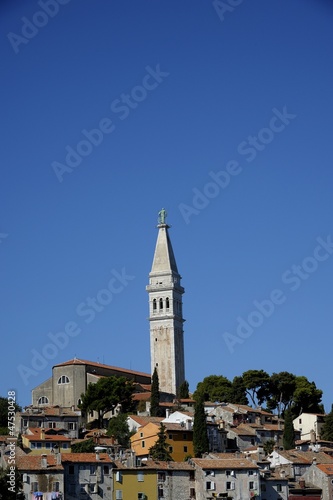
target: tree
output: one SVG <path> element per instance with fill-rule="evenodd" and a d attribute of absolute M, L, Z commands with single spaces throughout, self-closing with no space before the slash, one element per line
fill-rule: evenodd
<path fill-rule="evenodd" d="M 116 439 L 119 444 L 123 447 L 129 448 L 130 444 L 130 438 L 131 432 L 130 432 L 127 420 L 127 415 L 120 412 L 117 416 L 113 417 L 109 420 L 108 427 L 107 435 Z"/>
<path fill-rule="evenodd" d="M 151 395 L 150 402 L 151 402 L 150 409 L 150 416 L 160 416 L 161 414 L 160 408 L 159 405 L 160 400 L 159 383 L 159 379 L 157 371 L 155 366 L 155 368 L 152 377 Z"/>
<path fill-rule="evenodd" d="M 179 399 L 185 399 L 189 398 L 189 385 L 188 381 L 185 380 L 179 387 L 177 393 L 178 400 Z"/>
<path fill-rule="evenodd" d="M 244 405 L 248 405 L 248 399 L 246 395 L 245 387 L 244 383 L 243 378 L 242 376 L 235 376 L 232 382 L 231 387 L 230 394 L 228 402 L 230 403 Z"/>
<path fill-rule="evenodd" d="M 72 453 L 93 453 L 96 445 L 93 440 L 94 439 L 90 438 L 82 441 L 81 442 L 72 444 L 71 449 Z"/>
<path fill-rule="evenodd" d="M 199 397 L 196 402 L 195 407 L 193 427 L 193 439 L 194 453 L 195 457 L 201 457 L 203 453 L 209 452 L 209 443 L 206 422 L 206 416 L 204 406 L 204 401 L 202 397 Z"/>
<path fill-rule="evenodd" d="M 331 411 L 331 412 L 326 415 L 324 419 L 324 423 L 322 427 L 321 434 L 321 439 L 329 441 L 333 441 L 333 406 L 332 404 Z"/>
<path fill-rule="evenodd" d="M 204 401 L 223 402 L 227 402 L 229 401 L 232 389 L 232 385 L 230 381 L 225 377 L 221 375 L 211 375 L 204 378 L 203 381 L 198 383 L 196 390 L 193 395 L 194 399 L 199 400 L 197 399 L 203 398 Z"/>
<path fill-rule="evenodd" d="M 269 393 L 269 388 L 270 376 L 263 370 L 249 370 L 244 372 L 242 376 L 246 393 L 250 398 L 254 407 L 262 404 L 266 400 Z"/>
<path fill-rule="evenodd" d="M 153 460 L 164 461 L 172 461 L 172 458 L 168 450 L 168 445 L 166 441 L 167 438 L 166 433 L 166 429 L 165 425 L 161 422 L 158 434 L 157 433 L 158 438 L 154 445 L 149 449 L 149 453 Z"/>
<path fill-rule="evenodd" d="M 0 397 L 0 434 L 3 435 L 7 435 L 9 434 L 8 425 L 8 420 L 9 412 L 8 407 L 10 406 L 14 406 L 14 410 L 11 409 L 11 411 L 18 412 L 22 411 L 22 409 L 18 404 L 10 402 L 7 397 Z"/>
<path fill-rule="evenodd" d="M 275 444 L 276 444 L 274 440 L 272 439 L 270 439 L 263 443 L 263 449 L 265 453 L 266 456 L 271 454 L 274 449 Z"/>
<path fill-rule="evenodd" d="M 131 411 L 134 406 L 132 397 L 135 389 L 133 381 L 129 380 L 124 377 L 110 376 L 111 377 L 100 378 L 96 384 L 89 383 L 86 393 L 81 395 L 81 401 L 80 408 L 84 411 L 98 411 L 98 417 L 99 425 L 101 428 L 103 418 L 106 413 L 115 409 L 119 404 L 121 407 L 121 411 L 125 413 Z"/>
<path fill-rule="evenodd" d="M 283 444 L 285 450 L 293 449 L 295 445 L 295 435 L 293 423 L 293 417 L 292 413 L 290 409 L 289 409 L 285 411 L 284 420 Z"/>
<path fill-rule="evenodd" d="M 317 385 L 313 382 L 311 382 L 304 376 L 296 376 L 295 381 L 296 385 L 295 390 L 293 396 L 293 401 L 290 407 L 295 418 L 302 413 L 324 413 L 324 409 L 321 403 L 322 397 L 322 391 L 315 386 Z"/>
<path fill-rule="evenodd" d="M 292 404 L 293 398 L 294 393 L 296 388 L 296 376 L 293 374 L 285 371 L 278 373 L 273 373 L 270 378 L 269 386 L 269 390 L 270 394 L 267 401 L 267 408 L 272 411 L 278 408 L 278 416 L 284 415 L 285 410 Z"/>
<path fill-rule="evenodd" d="M 18 469 L 15 466 L 14 473 L 9 466 L 5 469 L 0 469 L 0 498 L 8 500 L 16 500 L 23 497 L 19 495 L 22 490 L 22 476 Z"/>

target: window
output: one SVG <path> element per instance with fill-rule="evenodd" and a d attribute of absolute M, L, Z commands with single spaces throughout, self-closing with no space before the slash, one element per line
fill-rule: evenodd
<path fill-rule="evenodd" d="M 299 418 L 299 424 L 302 424 L 302 420 L 303 419 Z"/>
<path fill-rule="evenodd" d="M 95 475 L 96 473 L 96 465 L 90 465 L 90 473 L 91 475 Z"/>
<path fill-rule="evenodd" d="M 257 482 L 251 481 L 249 483 L 249 489 L 252 490 L 256 490 L 257 488 Z"/>
<path fill-rule="evenodd" d="M 82 403 L 82 401 L 80 397 L 77 402 L 77 404 L 79 407 Z"/>
<path fill-rule="evenodd" d="M 195 498 L 196 496 L 195 488 L 190 488 L 190 496 L 191 498 Z"/>
<path fill-rule="evenodd" d="M 232 481 L 227 481 L 226 484 L 226 490 L 234 490 L 235 488 L 235 483 Z"/>
<path fill-rule="evenodd" d="M 38 491 L 38 482 L 31 482 L 31 488 L 32 492 L 34 492 Z"/>
<path fill-rule="evenodd" d="M 282 491 L 282 485 L 280 484 L 275 485 L 277 486 L 277 491 L 280 492 Z"/>
<path fill-rule="evenodd" d="M 48 428 L 56 428 L 56 422 L 48 422 Z"/>
<path fill-rule="evenodd" d="M 145 447 L 145 443 L 144 439 L 141 443 L 141 447 L 144 448 Z"/>
<path fill-rule="evenodd" d="M 254 475 L 254 471 L 253 470 L 249 470 L 248 473 L 249 476 L 253 476 Z"/>
<path fill-rule="evenodd" d="M 69 422 L 68 425 L 68 430 L 76 430 L 76 422 Z"/>
<path fill-rule="evenodd" d="M 171 446 L 169 446 L 169 450 L 168 450 L 171 454 L 173 451 L 173 447 Z"/>
<path fill-rule="evenodd" d="M 170 306 L 169 299 L 167 296 L 166 301 L 166 309 L 168 310 Z"/>
<path fill-rule="evenodd" d="M 183 439 L 186 440 L 187 440 L 187 433 L 183 433 Z"/>
<path fill-rule="evenodd" d="M 46 450 L 47 449 L 51 449 L 52 447 L 52 443 L 50 442 L 46 442 L 45 445 Z"/>
<path fill-rule="evenodd" d="M 143 436 L 143 432 L 140 432 L 140 436 L 142 439 Z"/>
<path fill-rule="evenodd" d="M 68 472 L 71 476 L 72 475 L 74 474 L 74 465 L 69 465 Z"/>
<path fill-rule="evenodd" d="M 195 473 L 194 471 L 190 471 L 190 473 L 189 477 L 190 481 L 194 481 L 195 479 Z"/>
<path fill-rule="evenodd" d="M 215 483 L 211 481 L 206 481 L 206 490 L 215 490 Z"/>
<path fill-rule="evenodd" d="M 107 465 L 103 465 L 103 473 L 106 475 L 110 474 L 109 473 L 109 466 Z"/>
<path fill-rule="evenodd" d="M 159 299 L 159 309 L 162 310 L 163 308 L 163 299 L 161 299 L 163 298 Z"/>
<path fill-rule="evenodd" d="M 41 449 L 42 447 L 42 443 L 40 442 L 31 442 L 31 449 Z"/>
<path fill-rule="evenodd" d="M 58 380 L 58 384 L 68 384 L 70 381 L 68 377 L 69 376 L 62 375 L 64 376 L 61 376 Z"/>
<path fill-rule="evenodd" d="M 168 437 L 171 441 L 173 439 L 173 435 L 171 434 L 169 434 Z"/>
<path fill-rule="evenodd" d="M 45 404 L 49 404 L 49 399 L 47 397 L 43 396 L 39 398 L 38 401 L 38 405 Z"/>
<path fill-rule="evenodd" d="M 61 442 L 61 447 L 64 449 L 68 449 L 68 443 L 67 442 L 63 442 L 62 444 Z"/>
<path fill-rule="evenodd" d="M 117 471 L 116 474 L 116 480 L 117 482 L 121 482 L 122 480 L 122 476 L 120 471 Z"/>
<path fill-rule="evenodd" d="M 116 490 L 116 500 L 122 500 L 123 496 L 122 495 L 122 490 Z"/>
<path fill-rule="evenodd" d="M 188 448 L 189 447 L 185 446 L 184 445 L 183 450 L 185 453 L 188 452 Z"/>
<path fill-rule="evenodd" d="M 142 492 L 138 492 L 138 500 L 145 500 L 147 498 L 145 494 L 145 493 Z"/>
<path fill-rule="evenodd" d="M 25 419 L 23 421 L 23 427 L 27 427 L 28 425 L 28 421 L 29 420 Z"/>
<path fill-rule="evenodd" d="M 158 472 L 158 482 L 165 482 L 166 478 L 166 473 L 164 472 Z"/>
<path fill-rule="evenodd" d="M 159 484 L 158 489 L 158 499 L 162 498 L 164 497 L 164 493 L 163 486 L 160 486 Z"/>
<path fill-rule="evenodd" d="M 155 312 L 157 308 L 157 303 L 156 299 L 153 299 L 153 312 Z"/>
<path fill-rule="evenodd" d="M 55 492 L 59 492 L 60 488 L 60 482 L 58 481 L 54 481 L 53 484 L 53 491 Z"/>
<path fill-rule="evenodd" d="M 235 471 L 233 470 L 227 470 L 226 472 L 226 476 L 233 476 L 234 478 L 235 474 Z"/>
<path fill-rule="evenodd" d="M 137 475 L 137 480 L 141 482 L 144 481 L 144 476 L 143 472 L 138 472 Z"/>

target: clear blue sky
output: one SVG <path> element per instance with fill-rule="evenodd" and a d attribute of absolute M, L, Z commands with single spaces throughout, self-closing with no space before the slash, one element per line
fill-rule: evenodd
<path fill-rule="evenodd" d="M 216 5 L 211 1 L 51 1 L 1 1 L 1 60 L 2 168 L 0 226 L 2 331 L 1 396 L 15 388 L 20 405 L 31 404 L 31 389 L 51 376 L 52 365 L 76 357 L 150 372 L 147 284 L 157 235 L 157 212 L 166 207 L 172 242 L 186 292 L 184 296 L 186 375 L 192 391 L 205 376 L 219 373 L 231 379 L 249 369 L 263 369 L 270 373 L 286 370 L 314 381 L 323 392 L 326 411 L 333 401 L 331 368 L 333 311 L 332 294 L 332 229 L 333 7 L 329 0 L 229 0 Z M 106 288 L 115 271 L 135 278 L 116 282 L 120 293 L 112 293 L 112 300 L 93 315 L 82 315 L 88 300 Z M 45 347 L 66 327 L 73 336 L 62 336 L 65 348 Z M 44 359 L 33 369 L 34 353 L 46 351 L 52 359 Z M 258 310 L 258 303 L 273 297 L 275 304 L 265 302 L 266 318 Z M 242 328 L 239 336 L 240 317 L 259 326 Z M 35 372 L 22 375 L 23 366 Z"/>

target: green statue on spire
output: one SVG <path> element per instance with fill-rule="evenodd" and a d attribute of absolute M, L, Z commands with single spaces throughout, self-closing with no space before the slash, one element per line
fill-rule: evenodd
<path fill-rule="evenodd" d="M 167 214 L 166 210 L 163 207 L 162 210 L 159 211 L 158 216 L 158 223 L 161 224 L 166 224 L 166 220 Z"/>

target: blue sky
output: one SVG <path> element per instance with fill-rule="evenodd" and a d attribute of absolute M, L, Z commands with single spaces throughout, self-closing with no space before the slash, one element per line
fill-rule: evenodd
<path fill-rule="evenodd" d="M 205 376 L 219 373 L 231 379 L 249 369 L 264 369 L 269 373 L 285 371 L 306 376 L 324 391 L 323 401 L 328 412 L 333 401 L 331 376 L 332 298 L 332 180 L 333 70 L 331 65 L 333 5 L 327 0 L 289 0 L 164 1 L 39 1 L 1 2 L 1 42 L 2 177 L 0 202 L 1 330 L 4 341 L 1 365 L 1 395 L 15 388 L 20 405 L 31 404 L 31 389 L 51 376 L 52 365 L 76 357 L 142 371 L 150 370 L 147 284 L 157 235 L 157 212 L 166 207 L 172 243 L 186 292 L 184 296 L 186 375 L 192 391 Z M 91 317 L 80 315 L 88 298 L 96 298 L 118 274 L 118 292 Z"/>

